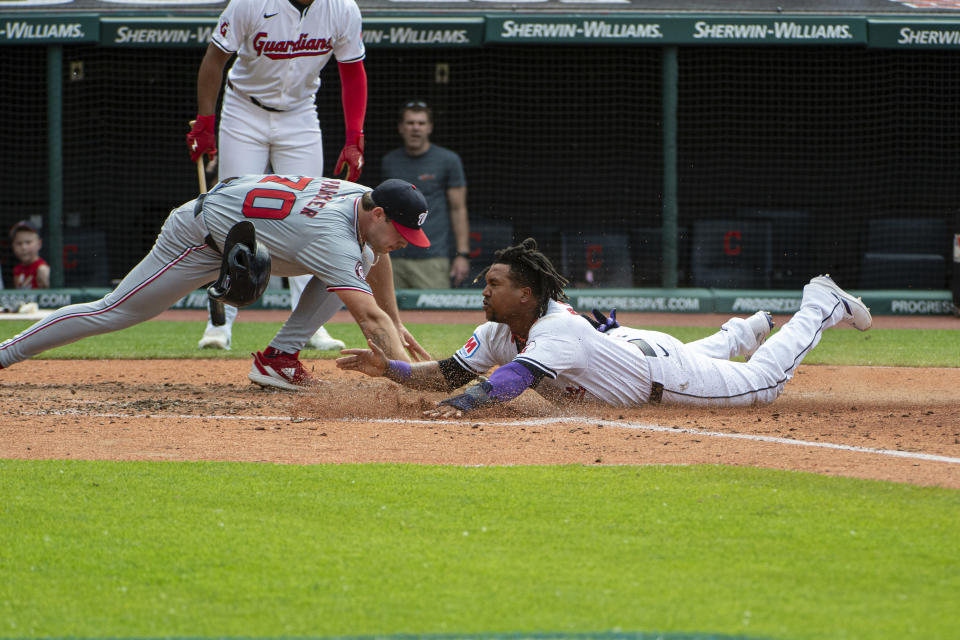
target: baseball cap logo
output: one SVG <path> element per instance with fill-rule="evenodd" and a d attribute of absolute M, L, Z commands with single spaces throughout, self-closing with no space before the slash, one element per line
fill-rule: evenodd
<path fill-rule="evenodd" d="M 418 226 L 423 226 L 428 215 L 428 211 L 423 211 L 418 217 Z"/>

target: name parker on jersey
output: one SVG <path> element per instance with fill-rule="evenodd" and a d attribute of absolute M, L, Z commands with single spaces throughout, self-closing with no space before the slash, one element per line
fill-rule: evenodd
<path fill-rule="evenodd" d="M 299 213 L 310 217 L 314 217 L 319 213 L 319 209 L 323 208 L 339 191 L 340 186 L 338 181 L 327 179 L 321 182 L 317 195 L 304 206 Z"/>
<path fill-rule="evenodd" d="M 332 51 L 332 46 L 328 38 L 311 38 L 309 34 L 301 34 L 297 41 L 287 40 L 270 40 L 267 32 L 259 32 L 254 37 L 252 43 L 257 55 L 264 55 L 271 59 L 285 59 L 306 56 L 313 56 L 324 55 Z"/>

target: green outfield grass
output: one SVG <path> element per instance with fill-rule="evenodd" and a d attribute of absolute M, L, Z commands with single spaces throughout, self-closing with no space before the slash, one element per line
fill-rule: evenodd
<path fill-rule="evenodd" d="M 0 638 L 207 638 L 372 637 L 435 634 L 440 638 L 698 639 L 729 637 L 780 639 L 954 639 L 960 621 L 960 491 L 765 470 L 705 466 L 468 468 L 401 465 L 336 465 L 292 466 L 228 463 L 139 463 L 0 460 Z M 54 358 L 245 358 L 268 343 L 279 323 L 239 323 L 231 353 L 196 350 L 203 323 L 152 321 L 121 332 L 90 338 L 40 356 Z M 960 332 L 906 330 L 828 331 L 807 363 L 960 367 Z M 430 353 L 443 358 L 460 346 L 475 328 L 468 325 L 410 325 Z M 330 324 L 330 331 L 354 347 L 364 342 L 353 324 Z M 687 341 L 710 334 L 711 328 L 659 328 Z M 29 324 L 0 322 L 0 337 L 8 337 Z M 306 357 L 335 357 L 308 351 Z"/>
<path fill-rule="evenodd" d="M 460 468 L 406 465 L 353 465 L 293 466 L 228 463 L 138 463 L 59 461 L 0 461 L 0 637 L 272 637 L 454 633 L 649 631 L 716 633 L 769 638 L 925 639 L 954 637 L 960 625 L 960 539 L 957 532 L 960 492 L 798 473 L 724 467 L 524 467 Z"/>
<path fill-rule="evenodd" d="M 203 332 L 204 323 L 154 320 L 114 333 L 91 337 L 41 354 L 40 358 L 248 358 L 250 353 L 264 348 L 280 327 L 281 323 L 241 322 L 234 326 L 232 351 L 228 352 L 196 349 L 196 344 Z M 810 364 L 907 366 L 920 367 L 960 367 L 960 330 L 874 329 L 864 333 L 844 328 L 825 332 L 820 344 L 803 362 Z M 411 324 L 407 327 L 432 356 L 440 358 L 449 356 L 466 341 L 475 328 L 476 324 L 449 324 L 445 325 Z M 329 323 L 328 327 L 333 335 L 345 341 L 348 347 L 363 347 L 365 342 L 359 329 L 354 323 Z M 711 328 L 650 326 L 646 328 L 667 332 L 685 341 L 699 339 L 715 331 Z M 0 321 L 0 339 L 5 339 L 30 326 L 26 321 Z M 337 352 L 305 351 L 304 357 L 336 358 Z"/>

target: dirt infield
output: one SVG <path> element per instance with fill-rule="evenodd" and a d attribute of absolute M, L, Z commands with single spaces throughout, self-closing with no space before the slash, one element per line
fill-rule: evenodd
<path fill-rule="evenodd" d="M 960 407 L 956 401 L 960 369 L 923 369 L 803 366 L 780 399 L 771 406 L 746 410 L 696 410 L 654 407 L 625 410 L 588 410 L 578 416 L 548 406 L 530 391 L 497 413 L 482 412 L 456 422 L 422 421 L 420 411 L 443 395 L 409 391 L 387 381 L 338 371 L 329 360 L 307 361 L 323 384 L 315 393 L 299 394 L 264 391 L 246 381 L 247 360 L 64 361 L 35 359 L 0 372 L 0 459 L 227 460 L 302 464 L 364 462 L 398 462 L 475 465 L 502 464 L 725 464 L 755 466 L 960 488 Z"/>
<path fill-rule="evenodd" d="M 265 391 L 247 382 L 248 360 L 63 361 L 35 359 L 0 372 L 0 459 L 232 460 L 301 464 L 364 462 L 397 462 L 475 465 L 500 464 L 726 464 L 764 467 L 960 488 L 960 369 L 929 369 L 803 366 L 777 402 L 765 408 L 708 411 L 658 407 L 624 410 L 587 408 L 579 416 L 553 408 L 529 391 L 499 412 L 483 411 L 455 423 L 423 420 L 420 412 L 443 395 L 409 391 L 384 380 L 338 371 L 330 360 L 307 361 L 323 384 L 314 393 L 300 394 Z M 695 314 L 623 314 L 617 314 L 629 326 L 719 326 L 727 316 Z M 958 318 L 881 316 L 874 319 L 877 328 L 960 328 Z M 403 311 L 404 323 L 476 323 L 477 312 Z M 245 311 L 244 320 L 282 322 L 288 315 L 285 311 Z M 204 311 L 169 311 L 160 319 L 203 321 Z M 342 310 L 333 321 L 351 321 Z"/>

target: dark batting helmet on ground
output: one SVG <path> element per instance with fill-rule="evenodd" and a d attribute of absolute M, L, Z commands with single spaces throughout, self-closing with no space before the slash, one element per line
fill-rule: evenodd
<path fill-rule="evenodd" d="M 244 307 L 256 301 L 263 293 L 270 279 L 271 259 L 268 251 L 264 245 L 257 240 L 254 225 L 248 221 L 241 221 L 232 227 L 226 236 L 222 253 L 223 257 L 219 278 L 208 289 L 208 294 L 211 299 L 238 307 Z"/>

